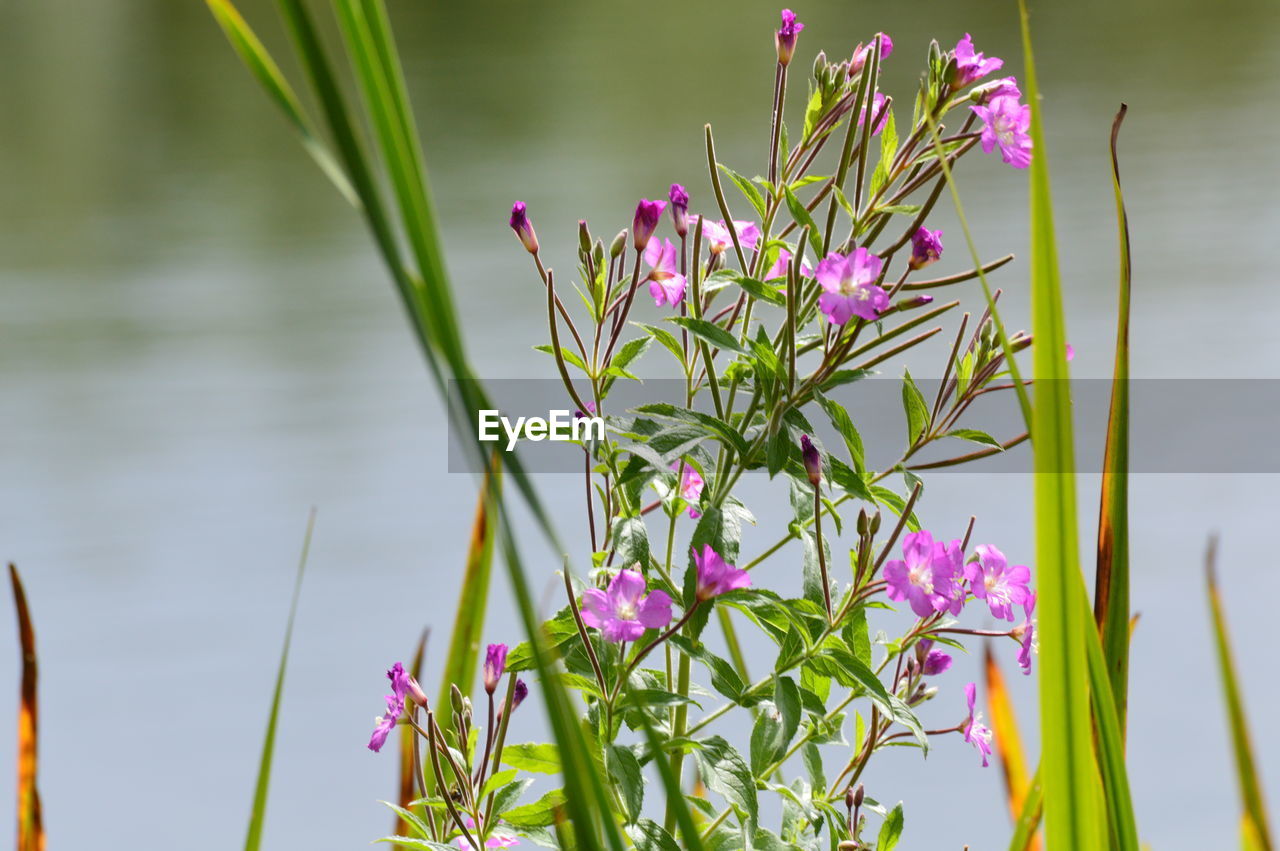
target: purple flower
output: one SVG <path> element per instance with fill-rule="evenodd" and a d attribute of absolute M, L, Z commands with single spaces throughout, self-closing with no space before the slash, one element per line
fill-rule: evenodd
<path fill-rule="evenodd" d="M 732 245 L 732 234 L 723 221 L 715 221 L 702 219 L 703 237 L 713 255 L 721 254 Z M 760 231 L 755 222 L 734 220 L 732 224 L 744 250 L 753 249 L 760 237 Z M 691 223 L 696 223 L 700 217 L 694 216 L 690 218 Z"/>
<path fill-rule="evenodd" d="M 958 540 L 948 546 L 933 540 L 930 532 L 922 531 L 905 535 L 903 542 L 903 560 L 889 560 L 884 567 L 884 577 L 887 583 L 887 595 L 891 600 L 906 601 L 917 616 L 923 618 L 949 609 L 956 614 L 964 603 L 958 580 L 960 548 Z"/>
<path fill-rule="evenodd" d="M 529 690 L 525 681 L 521 679 L 517 679 L 512 700 L 512 709 L 513 711 L 527 698 Z"/>
<path fill-rule="evenodd" d="M 1065 350 L 1066 359 L 1069 363 L 1074 359 L 1075 355 L 1075 350 L 1072 344 L 1066 343 Z"/>
<path fill-rule="evenodd" d="M 679 497 L 689 503 L 688 513 L 691 518 L 696 519 L 702 515 L 697 507 L 705 484 L 704 479 L 694 467 L 686 463 L 681 478 L 679 489 Z M 679 466 L 679 461 L 672 465 L 672 470 L 677 470 Z"/>
<path fill-rule="evenodd" d="M 866 62 L 870 57 L 875 44 L 875 38 L 865 45 L 861 43 L 855 48 L 850 66 L 850 75 L 856 74 L 862 70 Z M 893 42 L 889 35 L 883 32 L 877 34 L 881 39 L 881 50 L 880 57 L 882 61 L 890 56 L 894 47 Z"/>
<path fill-rule="evenodd" d="M 1030 570 L 1025 566 L 1008 566 L 1007 559 L 999 549 L 990 545 L 980 545 L 975 548 L 979 561 L 966 564 L 964 570 L 975 598 L 986 600 L 993 617 L 1013 621 L 1013 606 L 1024 604 L 1029 594 Z"/>
<path fill-rule="evenodd" d="M 1014 631 L 1015 637 L 1021 630 L 1021 645 L 1017 657 L 1017 662 L 1023 670 L 1024 675 L 1029 675 L 1031 667 L 1031 657 L 1037 648 L 1035 637 L 1035 623 L 1032 616 L 1034 611 L 1036 600 L 1036 593 L 1030 592 L 1023 604 L 1025 615 L 1024 623 Z"/>
<path fill-rule="evenodd" d="M 379 752 L 385 743 L 387 738 L 396 725 L 404 709 L 402 698 L 393 694 L 385 696 L 388 711 L 375 719 L 375 728 L 371 736 L 368 747 L 371 751 Z"/>
<path fill-rule="evenodd" d="M 1020 103 L 1015 97 L 996 97 L 984 106 L 970 107 L 985 122 L 981 135 L 981 144 L 984 152 L 990 153 L 998 144 L 1003 161 L 1020 169 L 1029 167 L 1032 156 L 1033 142 L 1027 131 L 1030 125 L 1030 106 Z"/>
<path fill-rule="evenodd" d="M 801 439 L 802 460 L 810 483 L 815 488 L 820 486 L 822 474 L 822 461 L 820 453 L 807 434 L 802 434 Z"/>
<path fill-rule="evenodd" d="M 919 270 L 939 260 L 943 250 L 942 237 L 942 230 L 931 231 L 921 226 L 912 236 L 912 254 L 908 264 L 911 269 Z"/>
<path fill-rule="evenodd" d="M 998 79 L 974 88 L 970 95 L 971 99 L 980 104 L 984 104 L 998 97 L 1012 97 L 1020 100 L 1021 92 L 1013 76 Z"/>
<path fill-rule="evenodd" d="M 671 598 L 664 592 L 657 589 L 645 595 L 646 583 L 640 572 L 624 569 L 612 580 L 606 592 L 591 588 L 583 593 L 581 614 L 584 622 L 589 626 L 601 629 L 605 640 L 612 642 L 632 641 L 641 637 L 646 629 L 658 629 L 666 626 L 672 619 Z"/>
<path fill-rule="evenodd" d="M 1003 65 L 1003 60 L 995 57 L 989 59 L 985 57 L 983 53 L 975 53 L 970 35 L 968 33 L 957 43 L 954 52 L 956 62 L 956 69 L 952 81 L 952 85 L 957 88 L 965 86 L 983 77 L 1000 69 Z"/>
<path fill-rule="evenodd" d="M 953 659 L 950 655 L 941 650 L 935 649 L 931 649 L 926 652 L 921 667 L 922 674 L 925 676 L 933 676 L 943 673 L 951 667 Z"/>
<path fill-rule="evenodd" d="M 669 191 L 669 197 L 674 227 L 677 234 L 682 237 L 686 236 L 688 232 L 688 222 L 687 213 L 689 201 L 688 191 L 681 184 L 671 184 Z"/>
<path fill-rule="evenodd" d="M 787 248 L 781 248 L 777 258 L 765 275 L 764 281 L 787 277 L 794 255 Z M 800 273 L 804 277 L 810 277 L 814 274 L 812 268 L 802 260 Z"/>
<path fill-rule="evenodd" d="M 697 573 L 697 585 L 696 596 L 699 601 L 705 601 L 730 591 L 750 587 L 750 580 L 746 571 L 727 564 L 721 556 L 708 545 L 705 545 L 700 556 L 695 548 L 693 555 Z"/>
<path fill-rule="evenodd" d="M 644 251 L 659 222 L 662 213 L 666 206 L 667 201 L 660 201 L 641 199 L 637 205 L 632 226 L 633 246 L 638 250 Z"/>
<path fill-rule="evenodd" d="M 494 693 L 505 670 L 505 664 L 508 651 L 507 645 L 500 643 L 488 644 L 483 670 L 485 692 L 491 695 Z"/>
<path fill-rule="evenodd" d="M 393 692 L 395 696 L 402 699 L 409 698 L 421 706 L 427 706 L 427 697 L 416 680 L 405 671 L 402 663 L 396 662 L 387 672 L 387 676 L 391 683 Z"/>
<path fill-rule="evenodd" d="M 650 240 L 643 253 L 644 261 L 651 267 L 648 277 L 650 293 L 659 307 L 665 304 L 676 305 L 684 298 L 687 284 L 686 278 L 677 272 L 676 247 L 668 238 Z"/>
<path fill-rule="evenodd" d="M 968 717 L 963 729 L 964 740 L 974 745 L 981 755 L 983 767 L 987 767 L 989 763 L 988 758 L 992 751 L 991 740 L 992 732 L 982 721 L 982 713 L 975 712 L 976 692 L 976 687 L 975 683 L 968 683 L 965 688 L 968 710 Z"/>
<path fill-rule="evenodd" d="M 818 265 L 817 278 L 825 291 L 819 298 L 819 307 L 832 324 L 843 325 L 853 316 L 874 321 L 888 306 L 889 301 L 886 292 L 874 283 L 880 275 L 883 263 L 881 258 L 868 252 L 865 248 L 860 247 L 847 257 L 833 251 Z"/>
<path fill-rule="evenodd" d="M 871 116 L 877 120 L 871 131 L 871 135 L 875 136 L 882 132 L 888 121 L 889 111 L 886 107 L 887 97 L 877 90 L 872 98 L 871 111 Z M 859 123 L 860 127 L 869 121 L 866 106 L 860 112 Z"/>
<path fill-rule="evenodd" d="M 527 216 L 526 203 L 517 201 L 513 204 L 509 224 L 527 251 L 532 254 L 536 254 L 539 249 L 537 238 L 533 228 Z"/>
<path fill-rule="evenodd" d="M 775 35 L 778 63 L 785 66 L 790 63 L 799 33 L 804 29 L 804 24 L 797 21 L 796 16 L 790 9 L 784 9 L 781 13 L 782 24 Z"/>

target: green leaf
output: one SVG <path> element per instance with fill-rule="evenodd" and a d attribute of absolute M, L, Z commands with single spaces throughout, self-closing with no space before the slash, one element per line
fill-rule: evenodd
<path fill-rule="evenodd" d="M 553 824 L 556 808 L 562 806 L 566 801 L 566 796 L 564 790 L 556 789 L 548 792 L 534 802 L 507 810 L 501 815 L 504 821 L 518 828 L 544 827 Z"/>
<path fill-rule="evenodd" d="M 585 373 L 589 375 L 590 371 L 587 366 L 577 354 L 566 348 L 560 347 L 559 351 L 564 361 L 578 368 Z M 534 346 L 534 350 L 545 353 L 554 355 L 555 350 L 552 346 L 543 344 Z"/>
<path fill-rule="evenodd" d="M 694 752 L 694 757 L 704 781 L 710 789 L 722 795 L 732 804 L 746 814 L 748 824 L 754 826 L 758 820 L 758 804 L 754 776 L 738 752 L 725 740 L 717 735 L 702 740 L 701 747 Z"/>
<path fill-rule="evenodd" d="M 734 336 L 724 329 L 706 320 L 693 317 L 687 317 L 675 316 L 668 320 L 687 329 L 690 333 L 717 348 L 739 354 L 748 354 L 747 350 L 742 347 Z"/>
<path fill-rule="evenodd" d="M 679 340 L 668 331 L 656 326 L 639 323 L 633 323 L 644 330 L 672 353 L 683 366 L 684 360 L 684 352 Z"/>
<path fill-rule="evenodd" d="M 615 520 L 612 533 L 617 561 L 626 569 L 638 564 L 642 571 L 648 568 L 650 561 L 650 550 L 646 526 L 641 516 L 620 517 Z"/>
<path fill-rule="evenodd" d="M 915 447 L 929 425 L 930 414 L 927 404 L 921 392 L 912 379 L 908 370 L 904 372 L 902 395 L 903 405 L 906 416 L 908 435 L 908 447 Z"/>
<path fill-rule="evenodd" d="M 780 292 L 778 287 L 731 271 L 731 278 L 733 283 L 755 298 L 779 306 L 786 306 L 786 297 Z"/>
<path fill-rule="evenodd" d="M 880 157 L 872 176 L 870 193 L 875 197 L 889 181 L 889 169 L 897 152 L 898 139 L 894 114 L 891 108 L 887 114 L 885 126 L 881 134 L 881 144 Z"/>
<path fill-rule="evenodd" d="M 1272 849 L 1272 843 L 1266 801 L 1261 785 L 1236 665 L 1230 643 L 1228 629 L 1216 572 L 1216 540 L 1211 539 L 1206 556 L 1206 580 L 1214 643 L 1231 738 L 1232 755 L 1241 797 L 1243 830 L 1246 841 L 1264 849 Z"/>
<path fill-rule="evenodd" d="M 507 744 L 502 751 L 502 763 L 526 771 L 544 774 L 560 773 L 562 767 L 558 747 L 554 744 L 524 743 L 526 744 Z"/>
<path fill-rule="evenodd" d="M 641 812 L 644 794 L 644 781 L 639 761 L 631 748 L 619 745 L 611 745 L 605 752 L 606 766 L 615 787 L 621 794 L 626 810 L 628 823 L 635 822 Z"/>
<path fill-rule="evenodd" d="M 760 217 L 764 218 L 766 214 L 766 203 L 758 188 L 749 180 L 721 163 L 717 163 L 717 167 L 733 181 L 756 210 Z"/>
<path fill-rule="evenodd" d="M 966 428 L 959 428 L 947 432 L 943 437 L 953 437 L 988 446 L 1003 450 L 1003 446 L 997 439 L 986 433 L 978 430 Z"/>
<path fill-rule="evenodd" d="M 710 674 L 712 689 L 733 702 L 742 701 L 745 687 L 740 676 L 728 661 L 712 653 L 702 645 L 695 646 L 683 636 L 676 635 L 667 640 L 683 652 L 704 665 Z"/>
<path fill-rule="evenodd" d="M 903 831 L 904 823 L 903 806 L 900 801 L 887 815 L 878 835 L 876 851 L 892 851 L 897 845 Z"/>
<path fill-rule="evenodd" d="M 849 452 L 853 467 L 859 478 L 865 477 L 864 445 L 860 435 L 850 416 L 844 408 L 836 402 L 828 398 L 819 392 L 814 391 L 814 398 L 826 414 L 833 427 L 840 433 Z"/>
<path fill-rule="evenodd" d="M 761 775 L 774 761 L 779 748 L 785 746 L 782 742 L 782 727 L 780 713 L 771 702 L 765 701 L 757 705 L 757 712 L 750 739 L 750 766 L 755 775 Z"/>
<path fill-rule="evenodd" d="M 648 819 L 642 819 L 628 829 L 628 834 L 635 844 L 637 851 L 682 851 L 674 839 L 657 823 Z"/>
<path fill-rule="evenodd" d="M 634 409 L 636 413 L 661 418 L 696 424 L 701 426 L 742 457 L 746 456 L 750 448 L 743 436 L 729 425 L 711 415 L 666 403 L 660 402 L 641 405 Z"/>
<path fill-rule="evenodd" d="M 296 575 L 286 626 L 284 643 L 279 663 L 259 765 L 245 846 L 246 851 L 256 851 L 260 848 L 272 767 L 276 732 L 294 623 L 315 521 L 315 511 L 309 516 Z M 11 575 L 14 579 L 15 588 L 19 588 L 16 571 L 11 568 Z"/>
<path fill-rule="evenodd" d="M 650 752 L 659 756 L 651 761 L 657 768 L 659 776 L 666 793 L 668 812 L 674 815 L 686 851 L 704 851 L 704 846 L 700 838 L 700 834 L 680 785 L 680 781 L 674 776 L 670 763 L 662 757 L 662 743 L 652 725 L 646 720 L 643 728 Z"/>

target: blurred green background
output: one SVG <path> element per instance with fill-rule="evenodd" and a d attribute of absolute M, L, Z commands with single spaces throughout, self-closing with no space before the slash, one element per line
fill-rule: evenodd
<path fill-rule="evenodd" d="M 375 799 L 393 795 L 394 760 L 363 749 L 388 663 L 407 655 L 422 625 L 448 629 L 475 489 L 470 477 L 447 474 L 444 423 L 396 301 L 355 214 L 319 176 L 196 0 L 0 0 L 0 554 L 25 572 L 43 663 L 42 787 L 52 847 L 140 848 L 165 835 L 192 849 L 224 849 L 241 840 L 296 554 L 309 505 L 320 512 L 287 687 L 267 834 L 270 847 L 352 848 L 381 835 L 391 823 Z M 683 181 L 706 204 L 701 125 L 715 125 L 721 159 L 749 175 L 763 169 L 777 7 L 760 2 L 451 4 L 390 0 L 422 127 L 466 332 L 482 376 L 550 377 L 550 363 L 527 353 L 544 335 L 540 287 L 504 223 L 511 199 L 526 200 L 552 263 L 568 270 L 580 217 L 607 235 L 628 224 L 634 200 Z M 1076 374 L 1109 376 L 1116 255 L 1106 136 L 1119 100 L 1132 107 L 1121 145 L 1135 248 L 1134 376 L 1280 378 L 1280 291 L 1275 286 L 1280 7 L 1268 0 L 1088 2 L 1035 6 Z M 1143 837 L 1162 849 L 1210 847 L 1234 832 L 1237 810 L 1216 683 L 1192 672 L 1210 661 L 1198 562 L 1205 532 L 1223 532 L 1222 573 L 1267 786 L 1280 806 L 1280 735 L 1265 724 L 1280 694 L 1272 676 L 1269 618 L 1280 587 L 1270 535 L 1276 505 L 1273 476 L 1140 475 L 1133 484 L 1133 606 L 1143 614 L 1133 645 L 1131 776 Z M 809 3 L 796 68 L 803 73 L 819 47 L 835 58 L 882 29 L 896 41 L 884 88 L 907 101 L 931 36 L 949 48 L 964 32 L 1019 73 L 1014 3 Z M 914 751 L 891 754 L 866 781 L 879 799 L 907 801 L 907 847 L 997 847 L 1008 833 L 999 778 L 958 741 L 940 742 L 924 766 Z M 922 509 L 931 525 L 961 527 L 969 514 L 1015 561 L 1031 558 L 1028 478 L 974 473 L 936 477 Z M 982 253 L 1025 252 L 1025 181 L 994 158 L 974 154 L 959 173 Z M 542 482 L 568 536 L 579 533 L 579 482 L 551 475 Z M 1026 325 L 1025 266 L 1019 261 L 998 273 L 1011 327 Z M 240 6 L 271 46 L 284 45 L 270 2 L 247 0 Z M 954 724 L 961 686 L 978 668 L 967 658 L 948 674 L 953 700 L 927 717 Z M 489 638 L 517 640 L 499 579 Z M 1017 679 L 1023 722 L 1032 733 L 1034 680 Z M 950 269 L 961 268 L 959 234 L 946 215 Z M 531 551 L 535 582 L 551 576 L 555 557 Z M 0 683 L 17 681 L 13 652 L 0 659 Z M 12 765 L 12 736 L 0 735 L 0 765 Z M 12 729 L 14 706 L 2 704 L 0 730 Z M 9 773 L 0 774 L 0 800 L 12 801 Z M 772 498 L 764 480 L 747 482 L 749 493 Z M 521 735 L 540 734 L 530 712 Z"/>

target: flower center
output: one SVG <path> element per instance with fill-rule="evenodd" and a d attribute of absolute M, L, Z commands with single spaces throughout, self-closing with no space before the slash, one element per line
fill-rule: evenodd
<path fill-rule="evenodd" d="M 859 281 L 853 277 L 850 277 L 841 279 L 840 286 L 840 292 L 843 296 L 856 298 L 861 301 L 865 301 L 870 295 L 869 288 L 861 287 Z"/>
<path fill-rule="evenodd" d="M 917 586 L 927 593 L 933 593 L 933 587 L 931 574 L 928 564 L 918 564 L 912 566 L 909 570 L 909 580 L 911 584 Z"/>
<path fill-rule="evenodd" d="M 993 127 L 994 132 L 1000 142 L 1005 145 L 1012 144 L 1014 140 L 1014 128 L 1011 119 L 1006 116 L 1001 115 L 996 117 Z"/>
<path fill-rule="evenodd" d="M 638 608 L 636 602 L 622 602 L 617 605 L 615 612 L 616 616 L 619 620 L 629 621 L 636 620 Z"/>

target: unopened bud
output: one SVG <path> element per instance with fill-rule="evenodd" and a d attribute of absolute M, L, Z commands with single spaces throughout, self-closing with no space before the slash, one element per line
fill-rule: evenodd
<path fill-rule="evenodd" d="M 632 236 L 632 242 L 634 249 L 643 252 L 659 222 L 667 202 L 644 199 L 640 199 L 637 205 L 633 219 Z"/>
<path fill-rule="evenodd" d="M 816 488 L 820 487 L 822 472 L 822 461 L 820 452 L 812 442 L 807 434 L 801 436 L 802 459 L 810 484 Z"/>
<path fill-rule="evenodd" d="M 532 254 L 537 254 L 539 249 L 538 241 L 531 223 L 528 218 L 525 202 L 516 201 L 513 205 L 509 224 L 527 251 Z"/>
<path fill-rule="evenodd" d="M 931 304 L 934 300 L 934 296 L 926 294 L 908 297 L 899 300 L 895 306 L 897 310 L 902 311 L 913 309 Z"/>
<path fill-rule="evenodd" d="M 602 266 L 605 258 L 605 251 L 603 242 L 597 238 L 593 247 L 592 257 L 594 264 L 598 267 Z"/>
<path fill-rule="evenodd" d="M 488 645 L 483 669 L 484 687 L 488 694 L 493 695 L 504 672 L 508 648 L 505 644 L 498 643 Z"/>
<path fill-rule="evenodd" d="M 623 229 L 617 235 L 612 242 L 609 250 L 611 259 L 615 259 L 621 254 L 625 247 L 627 235 L 627 230 Z"/>
<path fill-rule="evenodd" d="M 687 191 L 681 184 L 672 184 L 669 189 L 669 200 L 671 204 L 671 209 L 674 228 L 677 234 L 682 237 L 686 236 L 688 232 L 688 221 L 687 214 L 689 202 L 689 196 Z"/>
<path fill-rule="evenodd" d="M 451 684 L 450 691 L 450 698 L 451 706 L 455 713 L 462 713 L 464 706 L 463 697 L 459 689 L 456 684 Z"/>
<path fill-rule="evenodd" d="M 857 530 L 860 536 L 865 536 L 869 530 L 869 519 L 865 509 L 860 509 L 857 519 Z"/>
<path fill-rule="evenodd" d="M 864 784 L 859 784 L 854 795 L 854 807 L 861 807 L 865 797 L 865 788 Z"/>
<path fill-rule="evenodd" d="M 794 13 L 788 9 L 784 9 L 781 13 L 782 24 L 775 34 L 778 64 L 785 66 L 789 64 L 793 55 L 799 33 L 803 30 L 804 24 L 797 21 Z"/>
<path fill-rule="evenodd" d="M 823 73 L 827 67 L 827 57 L 824 51 L 820 50 L 815 59 L 813 67 L 813 75 L 816 81 L 823 79 Z"/>
<path fill-rule="evenodd" d="M 580 250 L 583 255 L 589 255 L 592 248 L 592 240 L 588 225 L 586 220 L 579 220 L 578 225 L 579 246 Z"/>
<path fill-rule="evenodd" d="M 881 515 L 878 510 L 872 517 L 870 527 L 870 532 L 873 536 L 879 531 L 881 524 Z"/>
<path fill-rule="evenodd" d="M 846 808 L 852 810 L 854 806 L 855 793 L 853 787 L 846 788 L 844 799 Z"/>

